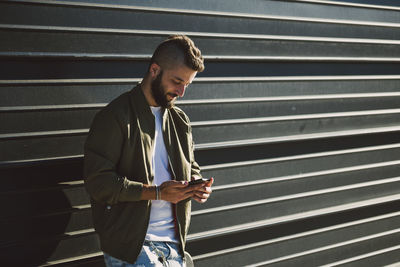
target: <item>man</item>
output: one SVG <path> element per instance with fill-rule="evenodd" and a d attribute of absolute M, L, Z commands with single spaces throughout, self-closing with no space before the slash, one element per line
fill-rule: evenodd
<path fill-rule="evenodd" d="M 200 169 L 194 158 L 192 133 L 188 117 L 182 110 L 174 106 L 175 99 L 183 96 L 187 87 L 193 80 L 198 72 L 203 71 L 204 65 L 200 50 L 194 44 L 192 40 L 185 36 L 171 36 L 159 45 L 154 53 L 148 70 L 141 83 L 129 92 L 123 94 L 114 100 L 95 116 L 85 146 L 84 171 L 86 189 L 91 196 L 91 200 L 94 226 L 98 234 L 107 266 L 184 266 L 185 241 L 190 221 L 191 198 L 202 204 L 210 197 L 213 179 L 196 185 L 189 185 L 188 181 L 201 178 Z"/>

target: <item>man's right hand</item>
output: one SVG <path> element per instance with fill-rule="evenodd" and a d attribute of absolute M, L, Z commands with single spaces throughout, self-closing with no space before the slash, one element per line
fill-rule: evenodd
<path fill-rule="evenodd" d="M 197 185 L 189 186 L 187 181 L 180 181 L 170 180 L 172 181 L 167 181 L 161 184 L 160 190 L 161 196 L 161 200 L 167 201 L 175 204 L 185 199 L 190 198 L 194 196 L 196 190 L 200 189 L 202 186 L 201 184 Z"/>

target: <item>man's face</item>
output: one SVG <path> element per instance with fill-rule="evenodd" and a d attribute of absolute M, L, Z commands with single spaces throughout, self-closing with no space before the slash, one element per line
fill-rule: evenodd
<path fill-rule="evenodd" d="M 179 97 L 183 97 L 187 86 L 192 82 L 197 73 L 197 72 L 183 65 L 181 65 L 172 69 L 168 69 L 164 70 L 160 69 L 159 73 L 151 83 L 151 89 L 152 95 L 156 103 L 160 106 L 164 108 L 173 108 L 175 100 Z"/>

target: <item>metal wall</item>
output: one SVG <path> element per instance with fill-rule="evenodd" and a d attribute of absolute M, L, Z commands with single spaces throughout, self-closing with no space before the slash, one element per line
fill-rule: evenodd
<path fill-rule="evenodd" d="M 89 199 L 83 187 L 82 172 L 82 146 L 94 114 L 115 97 L 133 87 L 145 73 L 148 61 L 157 44 L 172 33 L 187 33 L 201 49 L 206 59 L 206 71 L 198 76 L 179 104 L 191 118 L 196 146 L 196 156 L 205 176 L 214 176 L 216 180 L 212 198 L 204 205 L 194 204 L 188 247 L 198 266 L 241 266 L 249 264 L 273 266 L 377 266 L 400 262 L 400 103 L 400 8 L 394 1 L 330 1 L 308 0 L 289 1 L 241 0 L 207 1 L 73 0 L 67 1 L 0 1 L 0 206 L 0 262 L 9 266 L 31 265 L 60 266 L 103 266 L 102 257 L 91 220 Z"/>

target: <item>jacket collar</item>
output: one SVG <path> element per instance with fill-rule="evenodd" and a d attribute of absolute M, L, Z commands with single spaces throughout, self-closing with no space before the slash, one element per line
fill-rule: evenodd
<path fill-rule="evenodd" d="M 148 119 L 150 120 L 154 120 L 154 117 L 152 113 L 149 105 L 142 90 L 141 85 L 142 84 L 139 84 L 131 90 L 131 92 L 130 97 L 132 106 L 136 111 L 136 112 L 140 118 Z"/>

